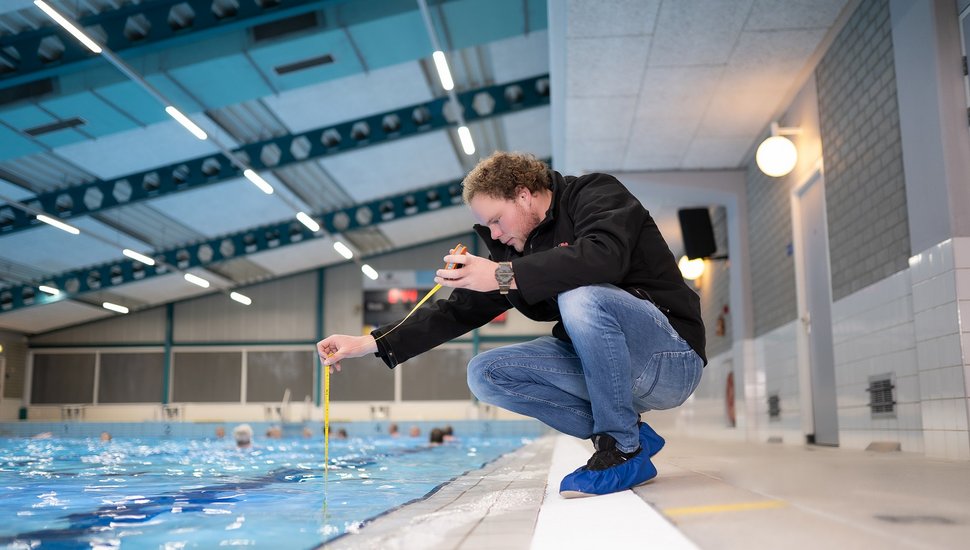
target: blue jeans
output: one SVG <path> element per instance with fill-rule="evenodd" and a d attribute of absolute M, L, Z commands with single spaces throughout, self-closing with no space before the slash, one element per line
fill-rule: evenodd
<path fill-rule="evenodd" d="M 558 298 L 561 319 L 573 343 L 567 343 L 552 337 L 541 337 L 532 341 L 489 350 L 474 357 L 468 365 L 468 385 L 478 399 L 539 420 L 561 432 L 583 439 L 595 434 L 609 434 L 616 440 L 619 450 L 630 453 L 639 447 L 637 422 L 640 413 L 648 410 L 673 408 L 684 402 L 698 385 L 703 369 L 703 360 L 677 333 L 653 303 L 638 298 L 612 285 L 592 285 L 561 293 Z"/>

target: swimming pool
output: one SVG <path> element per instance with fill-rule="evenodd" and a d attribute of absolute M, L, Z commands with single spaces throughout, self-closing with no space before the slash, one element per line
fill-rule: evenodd
<path fill-rule="evenodd" d="M 258 440 L 251 450 L 237 450 L 231 441 L 217 440 L 145 438 L 101 442 L 96 439 L 0 439 L 0 546 L 28 547 L 41 542 L 43 548 L 100 547 L 204 548 L 220 546 L 268 546 L 282 548 L 311 548 L 360 527 L 367 520 L 430 493 L 441 484 L 523 445 L 529 440 L 520 436 L 465 437 L 442 446 L 428 447 L 424 438 L 357 438 L 330 441 L 330 469 L 326 486 L 327 508 L 324 516 L 323 439 Z"/>

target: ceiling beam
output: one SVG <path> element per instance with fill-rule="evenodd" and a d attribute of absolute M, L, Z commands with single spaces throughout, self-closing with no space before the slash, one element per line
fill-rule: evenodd
<path fill-rule="evenodd" d="M 156 266 L 148 266 L 128 258 L 81 269 L 71 270 L 42 279 L 35 284 L 23 284 L 0 290 L 0 314 L 36 305 L 47 304 L 74 298 L 85 293 L 101 290 L 170 273 L 169 266 L 182 270 L 210 265 L 323 237 L 329 234 L 344 232 L 452 206 L 461 203 L 461 179 L 416 190 L 313 216 L 324 231 L 313 232 L 295 219 L 251 228 L 220 237 L 174 247 L 155 252 Z M 41 283 L 60 289 L 60 294 L 52 296 L 37 290 Z"/>
<path fill-rule="evenodd" d="M 305 132 L 277 137 L 245 145 L 231 151 L 237 155 L 243 155 L 254 170 L 273 170 L 375 145 L 419 135 L 453 126 L 443 110 L 449 98 L 441 98 Z M 41 194 L 19 201 L 36 210 L 41 210 L 56 218 L 65 219 L 94 214 L 114 208 L 242 177 L 238 169 L 222 155 L 215 153 L 108 180 L 99 180 Z M 549 75 L 540 75 L 531 78 L 466 91 L 457 95 L 467 122 L 474 122 L 549 104 Z M 10 204 L 0 205 L 0 237 L 39 225 L 34 215 Z"/>
<path fill-rule="evenodd" d="M 150 51 L 209 38 L 225 33 L 275 21 L 347 2 L 347 0 L 322 0 L 240 1 L 234 10 L 214 11 L 212 0 L 157 0 L 138 4 L 129 4 L 77 19 L 81 27 L 88 29 L 99 27 L 104 33 L 91 33 L 99 43 L 106 36 L 104 45 L 114 52 L 131 51 Z M 29 81 L 84 69 L 100 58 L 56 25 L 50 25 L 0 37 L 0 50 L 15 51 L 17 56 L 0 74 L 0 90 Z M 64 45 L 63 53 L 55 60 L 43 58 L 40 53 L 42 41 L 54 37 Z M 128 30 L 129 22 L 137 22 L 139 29 L 147 29 L 147 34 Z"/>
<path fill-rule="evenodd" d="M 156 266 L 149 266 L 126 258 L 91 267 L 71 270 L 39 280 L 32 284 L 23 284 L 0 290 L 0 314 L 39 305 L 72 299 L 87 292 L 106 290 L 113 287 L 170 273 L 168 266 L 173 266 L 177 269 L 204 268 L 218 263 L 323 237 L 434 211 L 462 204 L 461 180 L 458 179 L 324 213 L 317 213 L 312 217 L 321 224 L 322 231 L 313 232 L 295 219 L 256 227 L 215 238 L 173 247 L 155 252 Z M 61 290 L 55 297 L 42 292 L 37 287 L 43 283 Z"/>

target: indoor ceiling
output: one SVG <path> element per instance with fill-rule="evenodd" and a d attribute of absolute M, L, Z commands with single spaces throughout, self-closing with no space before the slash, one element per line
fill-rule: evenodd
<path fill-rule="evenodd" d="M 99 55 L 78 53 L 70 35 L 58 33 L 29 42 L 52 23 L 30 0 L 0 1 L 0 328 L 32 334 L 115 314 L 100 307 L 105 300 L 137 310 L 346 261 L 331 247 L 335 238 L 349 244 L 359 258 L 467 232 L 472 220 L 466 209 L 449 200 L 408 202 L 412 192 L 459 181 L 478 159 L 498 149 L 530 151 L 568 173 L 730 169 L 741 167 L 765 129 L 803 82 L 848 0 L 571 1 L 551 4 L 563 17 L 548 16 L 546 1 L 532 0 L 429 0 L 431 18 L 456 80 L 456 92 L 468 101 L 465 114 L 477 151 L 468 156 L 447 122 L 379 131 L 388 116 L 410 117 L 415 106 L 441 107 L 446 99 L 430 57 L 433 47 L 416 1 L 264 0 L 48 0 L 119 54 L 140 78 L 199 125 L 211 138 L 200 142 L 166 114 L 162 102 Z M 20 208 L 2 204 L 11 200 L 39 211 L 44 196 L 58 199 L 52 212 L 82 231 L 75 236 L 41 223 L 17 224 Z M 297 210 L 324 222 L 324 231 L 289 245 L 264 228 L 294 222 Z M 98 289 L 52 297 L 24 292 L 69 273 L 93 276 Z M 674 199 L 639 197 L 658 220 L 675 253 L 681 249 Z M 173 259 L 166 274 L 147 269 L 134 276 L 122 248 Z M 226 161 L 221 149 L 232 150 L 274 187 L 273 195 L 262 192 Z M 399 206 L 386 222 L 372 216 L 391 201 Z M 211 281 L 207 290 L 184 281 L 183 271 Z M 557 151 L 551 133 L 554 116 L 565 130 Z M 207 261 L 229 241 L 239 245 L 233 254 Z M 335 143 L 323 131 L 353 122 Z M 160 19 L 138 15 L 161 3 L 166 8 Z M 207 10 L 223 15 L 214 25 L 201 29 Z M 565 59 L 561 74 L 550 63 L 550 49 Z M 564 93 L 548 95 L 549 73 Z M 362 121 L 371 132 L 355 135 Z"/>

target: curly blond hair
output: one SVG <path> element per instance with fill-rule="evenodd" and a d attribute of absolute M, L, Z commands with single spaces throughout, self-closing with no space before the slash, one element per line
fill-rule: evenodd
<path fill-rule="evenodd" d="M 474 196 L 479 193 L 495 198 L 508 200 L 515 198 L 515 191 L 521 185 L 533 193 L 550 187 L 549 167 L 533 155 L 526 153 L 497 151 L 477 164 L 463 180 L 463 199 L 468 204 Z"/>

